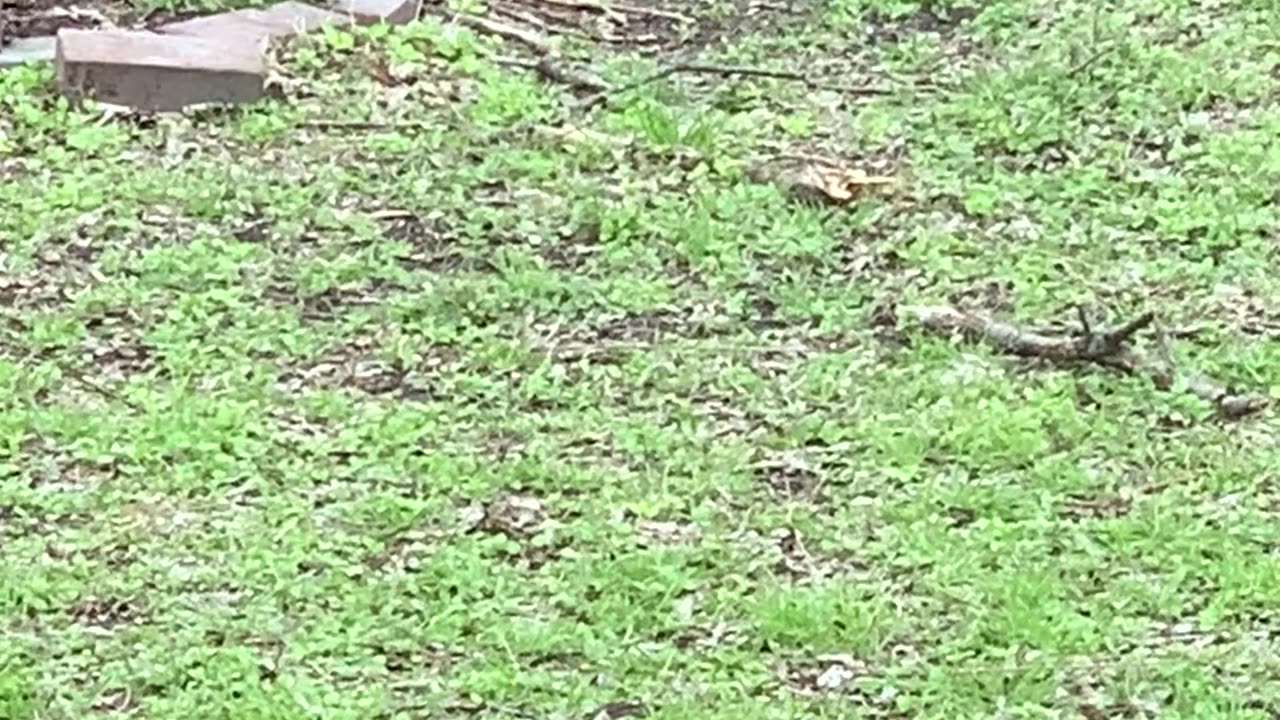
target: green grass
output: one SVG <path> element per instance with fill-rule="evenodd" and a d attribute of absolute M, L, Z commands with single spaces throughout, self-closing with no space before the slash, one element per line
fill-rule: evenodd
<path fill-rule="evenodd" d="M 640 702 L 657 718 L 1270 718 L 1279 710 L 1276 607 L 1280 600 L 1280 452 L 1274 414 L 1224 423 L 1202 402 L 1138 378 L 1017 361 L 921 332 L 903 312 L 895 330 L 872 322 L 898 306 L 952 302 L 1038 325 L 1070 318 L 1077 303 L 1117 319 L 1149 308 L 1176 329 L 1179 361 L 1262 394 L 1280 389 L 1276 188 L 1280 179 L 1279 23 L 1270 4 L 1144 0 L 1056 5 L 997 0 L 967 11 L 873 0 L 834 0 L 800 21 L 757 24 L 706 50 L 707 59 L 782 64 L 848 83 L 893 86 L 888 96 L 847 100 L 785 81 L 677 76 L 581 114 L 561 88 L 494 63 L 495 43 L 439 22 L 313 36 L 285 51 L 286 97 L 243 110 L 135 120 L 65 107 L 41 67 L 0 73 L 0 717 L 272 718 L 581 717 L 611 702 Z M 898 173 L 900 186 L 839 211 L 804 206 L 743 174 L 752 157 L 781 148 L 835 154 Z M 599 68 L 617 84 L 643 73 L 633 55 L 596 50 Z"/>

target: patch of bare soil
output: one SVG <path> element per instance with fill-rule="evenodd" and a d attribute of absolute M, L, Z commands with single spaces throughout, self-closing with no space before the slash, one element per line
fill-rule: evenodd
<path fill-rule="evenodd" d="M 126 8 L 115 2 L 90 2 L 74 5 L 67 5 L 57 0 L 0 0 L 0 45 L 8 39 L 54 35 L 60 28 L 96 28 L 108 21 L 113 22 L 125 15 Z"/>
<path fill-rule="evenodd" d="M 53 36 L 62 28 L 89 29 L 114 26 L 127 28 L 140 26 L 144 23 L 169 22 L 192 14 L 165 12 L 148 15 L 141 14 L 126 1 L 96 0 L 0 0 L 0 46 L 15 38 Z"/>
<path fill-rule="evenodd" d="M 763 34 L 777 34 L 787 26 L 804 21 L 824 4 L 813 0 L 791 0 L 787 2 L 768 0 L 735 0 L 733 13 L 721 18 L 702 16 L 696 31 L 687 43 L 698 48 L 728 43 L 743 36 Z"/>
<path fill-rule="evenodd" d="M 809 697 L 820 696 L 845 698 L 859 708 L 861 717 L 889 720 L 900 720 L 911 717 L 897 709 L 897 693 L 892 687 L 880 681 L 880 671 L 865 661 L 848 654 L 828 654 L 809 658 L 799 657 L 785 659 L 776 663 L 775 671 L 783 686 L 796 694 Z"/>
<path fill-rule="evenodd" d="M 678 11 L 653 7 L 651 3 L 624 4 L 591 2 L 584 0 L 516 0 L 512 2 L 500 2 L 493 5 L 493 12 L 503 20 L 512 21 L 535 28 L 541 32 L 619 46 L 662 47 L 680 43 L 698 23 L 697 19 Z"/>
<path fill-rule="evenodd" d="M 932 33 L 948 39 L 964 24 L 970 21 L 980 13 L 980 7 L 944 7 L 937 3 L 921 3 L 915 11 L 907 15 L 894 17 L 877 10 L 870 13 L 867 18 L 871 40 L 880 43 L 897 43 L 911 36 L 924 33 Z"/>
<path fill-rule="evenodd" d="M 779 501 L 796 501 L 822 502 L 827 499 L 821 472 L 813 467 L 797 454 L 779 453 L 760 460 L 753 464 L 753 474 L 766 487 L 773 498 Z"/>
<path fill-rule="evenodd" d="M 790 22 L 807 16 L 820 4 L 816 2 L 774 2 L 766 0 L 736 0 L 729 12 L 713 14 L 705 12 L 705 8 L 689 7 L 690 3 L 677 1 L 661 2 L 629 0 L 499 0 L 490 5 L 489 17 L 498 22 L 548 36 L 561 36 L 609 47 L 664 53 L 682 49 L 694 51 L 750 34 L 774 30 Z"/>
<path fill-rule="evenodd" d="M 76 603 L 69 611 L 76 622 L 82 625 L 108 630 L 136 621 L 142 616 L 143 610 L 137 602 L 128 598 L 90 596 Z"/>
<path fill-rule="evenodd" d="M 356 341 L 336 347 L 321 357 L 307 362 L 292 364 L 282 371 L 279 388 L 292 392 L 302 388 L 325 389 L 348 389 L 375 396 L 387 395 L 404 399 L 423 400 L 432 397 L 429 380 L 415 369 L 375 357 L 376 347 L 371 339 L 361 338 Z"/>

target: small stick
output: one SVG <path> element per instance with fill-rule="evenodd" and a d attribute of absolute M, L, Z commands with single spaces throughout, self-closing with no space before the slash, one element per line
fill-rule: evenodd
<path fill-rule="evenodd" d="M 419 130 L 434 127 L 432 123 L 420 121 L 379 121 L 311 120 L 300 122 L 299 127 L 311 129 L 377 130 Z"/>
<path fill-rule="evenodd" d="M 544 4 L 567 8 L 592 11 L 607 14 L 611 13 L 640 15 L 665 18 L 686 24 L 693 24 L 694 20 L 690 17 L 673 12 L 654 8 L 647 8 L 624 4 L 608 4 L 588 2 L 584 0 L 536 0 Z"/>
<path fill-rule="evenodd" d="M 367 217 L 376 220 L 386 220 L 403 219 L 413 217 L 417 214 L 408 210 L 388 208 L 389 209 L 374 210 L 367 213 Z"/>
<path fill-rule="evenodd" d="M 530 61 L 514 58 L 503 57 L 495 59 L 500 65 L 530 69 L 548 79 L 575 88 L 593 92 L 601 92 L 607 90 L 607 85 L 604 81 L 593 75 L 555 62 L 549 57 L 543 57 L 535 61 Z"/>
<path fill-rule="evenodd" d="M 619 95 L 659 81 L 680 73 L 709 74 L 723 76 L 744 76 L 765 77 L 800 82 L 811 88 L 831 90 L 842 93 L 867 96 L 874 95 L 885 95 L 893 92 L 889 88 L 865 86 L 837 86 L 820 83 L 802 74 L 796 72 L 746 66 L 694 63 L 676 63 L 641 79 L 622 86 L 614 90 L 587 98 L 581 105 L 582 109 L 589 109 L 608 100 L 609 95 Z"/>
<path fill-rule="evenodd" d="M 581 27 L 566 25 L 552 25 L 545 20 L 525 11 L 515 9 L 505 5 L 495 5 L 492 9 L 499 14 L 524 22 L 537 27 L 543 32 L 563 37 L 571 37 L 582 40 L 593 41 L 597 38 L 582 31 Z"/>
<path fill-rule="evenodd" d="M 533 70 L 545 78 L 574 88 L 596 93 L 607 92 L 608 85 L 602 80 L 589 73 L 565 65 L 556 60 L 558 55 L 545 38 L 538 34 L 487 18 L 463 13 L 458 13 L 455 18 L 458 22 L 469 27 L 522 43 L 534 51 L 540 57 L 535 61 L 527 61 L 510 58 L 498 58 L 497 62 L 503 65 L 521 67 Z"/>
<path fill-rule="evenodd" d="M 540 29 L 543 32 L 550 32 L 551 28 L 546 21 L 526 11 L 514 9 L 508 6 L 502 5 L 495 5 L 491 8 L 499 14 L 504 15 L 513 19 L 525 22 Z"/>
<path fill-rule="evenodd" d="M 1088 337 L 1093 334 L 1090 323 L 1083 305 L 1077 305 L 1076 308 L 1078 319 L 1081 326 L 1083 336 Z"/>
<path fill-rule="evenodd" d="M 1099 60 L 1115 50 L 1117 46 L 1109 45 L 1101 48 L 1087 56 L 1080 62 L 1068 70 L 1067 77 L 1076 77 L 1088 69 Z"/>
<path fill-rule="evenodd" d="M 1154 320 L 1154 315 L 1149 310 L 1118 328 L 1103 335 L 1103 346 L 1107 354 L 1114 354 L 1119 352 L 1124 344 L 1128 342 L 1136 333 L 1150 326 Z"/>
<path fill-rule="evenodd" d="M 549 55 L 554 52 L 548 41 L 537 33 L 486 18 L 459 12 L 454 17 L 456 21 L 470 28 L 493 34 L 522 43 L 540 55 Z"/>

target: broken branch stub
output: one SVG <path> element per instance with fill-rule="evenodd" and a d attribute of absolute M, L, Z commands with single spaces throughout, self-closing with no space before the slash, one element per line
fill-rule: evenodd
<path fill-rule="evenodd" d="M 983 314 L 968 312 L 949 306 L 920 306 L 912 309 L 916 317 L 926 329 L 938 334 L 959 335 L 972 342 L 984 342 L 1005 353 L 1028 357 L 1036 357 L 1063 364 L 1089 362 L 1119 370 L 1129 374 L 1147 374 L 1160 389 L 1168 390 L 1183 382 L 1188 392 L 1209 403 L 1225 418 L 1238 418 L 1258 412 L 1269 406 L 1269 398 L 1255 393 L 1239 393 L 1220 383 L 1199 373 L 1178 374 L 1166 351 L 1162 360 L 1153 360 L 1133 349 L 1129 343 L 1136 334 L 1154 324 L 1154 314 L 1147 312 L 1112 330 L 1095 330 L 1081 311 L 1081 332 L 1071 335 L 1051 335 L 992 318 Z"/>

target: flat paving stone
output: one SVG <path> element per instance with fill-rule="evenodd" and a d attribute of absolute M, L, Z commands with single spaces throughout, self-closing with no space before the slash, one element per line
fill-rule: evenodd
<path fill-rule="evenodd" d="M 170 111 L 196 104 L 217 103 L 239 104 L 252 102 L 264 96 L 266 62 L 259 43 L 251 39 L 230 41 L 132 31 L 63 29 L 58 32 L 56 54 L 58 86 L 71 100 L 88 99 L 145 110 Z"/>
<path fill-rule="evenodd" d="M 393 25 L 405 24 L 416 19 L 420 10 L 421 0 L 333 0 L 331 7 L 337 12 L 353 17 L 359 25 L 368 25 L 383 22 Z"/>
<path fill-rule="evenodd" d="M 0 48 L 0 67 L 7 67 L 21 65 L 31 62 L 50 62 L 54 60 L 56 53 L 56 37 L 52 36 L 45 37 L 11 38 L 8 44 Z"/>
<path fill-rule="evenodd" d="M 265 41 L 288 37 L 314 30 L 326 25 L 350 25 L 350 17 L 336 12 L 298 2 L 288 0 L 265 8 L 244 9 L 176 22 L 161 26 L 156 30 L 163 34 L 176 34 L 193 36 L 211 40 L 248 40 Z"/>

